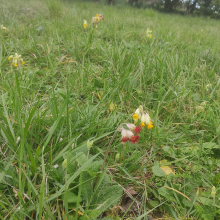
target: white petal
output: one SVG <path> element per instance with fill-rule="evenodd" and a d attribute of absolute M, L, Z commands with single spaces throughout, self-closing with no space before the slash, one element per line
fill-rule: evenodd
<path fill-rule="evenodd" d="M 128 123 L 126 125 L 130 130 L 134 130 L 136 127 L 134 124 Z"/>
<path fill-rule="evenodd" d="M 134 132 L 132 132 L 129 130 L 127 130 L 127 137 L 130 138 L 135 135 L 132 133 Z"/>
<path fill-rule="evenodd" d="M 124 129 L 122 129 L 121 133 L 122 137 L 127 137 L 127 131 Z"/>

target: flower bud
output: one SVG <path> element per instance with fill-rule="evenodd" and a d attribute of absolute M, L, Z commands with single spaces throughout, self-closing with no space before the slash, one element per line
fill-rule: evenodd
<path fill-rule="evenodd" d="M 65 159 L 62 164 L 63 169 L 65 169 L 67 166 L 67 159 Z"/>
<path fill-rule="evenodd" d="M 87 147 L 89 151 L 91 147 L 92 147 L 93 143 L 93 141 L 88 140 L 87 143 Z"/>

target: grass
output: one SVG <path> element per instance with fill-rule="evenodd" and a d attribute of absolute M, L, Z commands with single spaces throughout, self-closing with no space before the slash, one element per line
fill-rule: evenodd
<path fill-rule="evenodd" d="M 148 215 L 165 219 L 219 219 L 220 195 L 219 153 L 220 110 L 219 96 L 220 40 L 219 21 L 203 18 L 194 18 L 163 14 L 150 10 L 137 9 L 123 6 L 107 6 L 100 4 L 71 2 L 15 0 L 11 1 L 2 0 L 0 11 L 0 23 L 7 27 L 8 31 L 0 30 L 0 88 L 1 92 L 0 107 L 1 136 L 0 143 L 0 219 L 98 219 L 147 219 Z M 124 147 L 120 141 L 120 132 L 111 139 L 120 124 L 127 122 L 133 123 L 132 116 L 141 104 L 149 112 L 155 127 L 150 130 L 146 128 L 142 129 L 139 142 L 133 145 L 128 142 Z M 26 63 L 15 68 L 7 58 L 16 52 L 21 55 Z M 90 20 L 97 13 L 102 13 L 105 19 L 97 29 L 91 27 Z M 175 171 L 175 175 L 165 175 L 159 162 L 163 160 L 163 165 Z M 136 190 L 130 196 L 133 202 L 128 204 L 125 190 L 126 186 Z M 104 169 L 100 170 L 108 146 L 110 147 Z M 88 21 L 89 29 L 83 30 L 83 19 Z M 146 37 L 147 28 L 152 30 L 152 39 Z M 93 146 L 88 151 L 87 140 L 93 140 Z M 127 209 L 122 209 L 127 204 Z"/>

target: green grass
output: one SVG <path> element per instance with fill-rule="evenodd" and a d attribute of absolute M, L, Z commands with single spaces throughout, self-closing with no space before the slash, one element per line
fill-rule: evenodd
<path fill-rule="evenodd" d="M 119 5 L 110 6 L 94 3 L 63 2 L 32 0 L 2 0 L 0 11 L 0 23 L 7 27 L 8 31 L 0 30 L 0 88 L 1 92 L 0 107 L 0 126 L 1 130 L 0 147 L 0 219 L 96 219 L 100 216 L 106 219 L 147 219 L 147 215 L 161 215 L 165 219 L 219 219 L 220 177 L 219 171 L 220 163 L 219 145 L 220 141 L 220 101 L 220 79 L 219 75 L 220 65 L 220 38 L 219 21 L 203 18 L 195 18 L 163 14 L 150 10 L 136 9 Z M 120 133 L 116 133 L 112 142 L 109 142 L 120 124 L 127 122 L 133 123 L 132 116 L 140 104 L 149 113 L 154 123 L 153 130 L 142 129 L 139 142 L 123 146 L 120 141 Z M 123 212 L 121 208 L 127 203 L 122 189 L 129 186 L 139 193 L 131 197 L 140 201 L 136 212 L 133 206 Z M 15 53 L 20 53 L 26 64 L 13 67 L 7 57 Z M 104 19 L 97 29 L 91 27 L 90 19 L 98 13 L 103 14 Z M 166 164 L 175 171 L 175 175 L 166 175 L 159 167 L 160 160 L 167 160 Z M 110 147 L 104 169 L 100 169 L 108 146 Z M 152 30 L 152 39 L 146 37 L 147 28 Z M 93 140 L 93 146 L 88 151 L 87 140 Z M 88 29 L 83 29 L 83 19 L 88 21 Z M 216 194 L 211 193 L 214 185 L 216 189 Z M 115 109 L 109 110 L 112 102 Z"/>

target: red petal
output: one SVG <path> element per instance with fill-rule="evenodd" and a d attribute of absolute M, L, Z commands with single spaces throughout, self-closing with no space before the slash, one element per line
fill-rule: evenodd
<path fill-rule="evenodd" d="M 131 137 L 131 139 L 129 141 L 134 144 L 134 143 L 138 142 L 139 138 L 139 136 L 138 135 Z"/>
<path fill-rule="evenodd" d="M 127 137 L 123 137 L 121 140 L 121 142 L 126 142 L 130 139 Z"/>
<path fill-rule="evenodd" d="M 140 133 L 141 130 L 141 126 L 137 126 L 134 131 L 135 135 L 136 134 Z"/>

